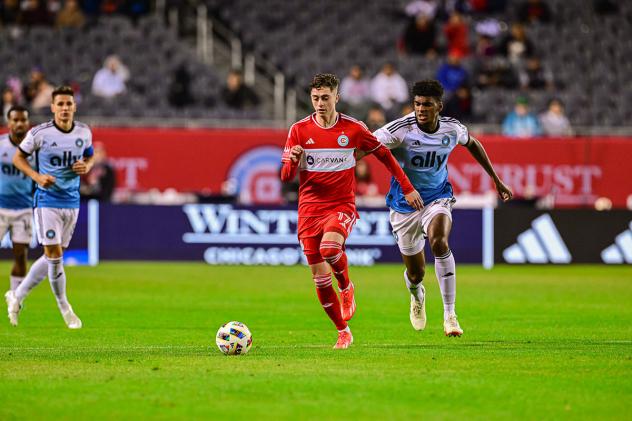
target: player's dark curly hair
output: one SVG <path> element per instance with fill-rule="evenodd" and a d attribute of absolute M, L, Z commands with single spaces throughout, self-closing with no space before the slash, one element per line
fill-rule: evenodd
<path fill-rule="evenodd" d="M 444 89 L 439 81 L 432 79 L 427 79 L 425 80 L 419 81 L 414 84 L 411 90 L 412 97 L 419 96 L 434 97 L 440 102 L 444 93 Z"/>
<path fill-rule="evenodd" d="M 309 87 L 310 91 L 314 88 L 318 89 L 328 87 L 333 91 L 338 89 L 340 83 L 338 78 L 334 74 L 324 73 L 316 74 L 313 79 Z"/>
<path fill-rule="evenodd" d="M 26 107 L 19 105 L 12 105 L 8 110 L 6 114 L 6 118 L 9 119 L 12 112 L 18 112 L 29 113 L 28 109 Z"/>
<path fill-rule="evenodd" d="M 74 97 L 74 92 L 73 88 L 67 85 L 60 85 L 62 86 L 58 86 L 53 90 L 52 95 L 52 97 L 53 101 L 55 97 L 59 95 L 69 95 Z"/>

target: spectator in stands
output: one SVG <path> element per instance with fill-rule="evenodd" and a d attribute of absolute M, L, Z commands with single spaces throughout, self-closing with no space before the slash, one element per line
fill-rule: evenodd
<path fill-rule="evenodd" d="M 518 97 L 513 111 L 506 116 L 502 124 L 502 133 L 507 136 L 513 137 L 524 138 L 538 136 L 542 134 L 541 128 L 538 120 L 534 114 L 529 111 L 528 105 L 528 101 L 526 97 Z"/>
<path fill-rule="evenodd" d="M 381 71 L 372 79 L 370 88 L 371 90 L 371 99 L 382 107 L 387 113 L 396 106 L 408 100 L 408 88 L 405 80 L 396 70 L 392 63 L 388 62 L 383 65 Z"/>
<path fill-rule="evenodd" d="M 192 104 L 194 100 L 191 90 L 191 75 L 185 63 L 183 62 L 175 69 L 169 89 L 168 98 L 169 103 L 173 106 L 179 108 L 185 107 Z"/>
<path fill-rule="evenodd" d="M 514 23 L 511 27 L 510 33 L 501 41 L 500 48 L 500 53 L 504 56 L 514 65 L 519 66 L 525 58 L 533 56 L 534 52 L 534 47 L 532 42 L 528 39 L 523 25 L 519 23 Z"/>
<path fill-rule="evenodd" d="M 454 11 L 450 16 L 443 28 L 443 31 L 447 41 L 448 54 L 456 54 L 462 57 L 469 55 L 469 43 L 468 34 L 469 30 L 466 22 L 462 15 L 458 11 Z"/>
<path fill-rule="evenodd" d="M 77 0 L 66 0 L 62 8 L 57 15 L 55 21 L 55 28 L 82 28 L 85 24 L 86 18 L 81 9 Z"/>
<path fill-rule="evenodd" d="M 103 67 L 96 72 L 92 84 L 92 94 L 96 96 L 109 99 L 125 93 L 126 91 L 126 82 L 129 78 L 130 74 L 127 68 L 116 55 L 110 55 L 105 59 Z"/>
<path fill-rule="evenodd" d="M 115 172 L 113 167 L 108 160 L 104 144 L 100 142 L 93 143 L 94 151 L 94 165 L 89 173 L 81 178 L 80 192 L 82 197 L 86 199 L 95 199 L 104 202 L 110 202 L 116 183 Z"/>
<path fill-rule="evenodd" d="M 3 121 L 6 125 L 7 121 L 7 113 L 9 109 L 15 105 L 18 105 L 13 91 L 8 87 L 3 90 L 1 99 L 1 104 L 2 108 L 1 109 L 2 115 L 0 121 Z"/>
<path fill-rule="evenodd" d="M 0 3 L 0 22 L 4 28 L 9 27 L 18 23 L 20 14 L 20 4 L 19 0 L 5 0 Z"/>
<path fill-rule="evenodd" d="M 427 16 L 431 21 L 436 16 L 438 7 L 436 0 L 414 0 L 406 5 L 405 10 L 406 15 L 410 17 L 415 18 L 420 15 Z"/>
<path fill-rule="evenodd" d="M 526 89 L 545 89 L 552 90 L 555 88 L 554 77 L 552 72 L 549 68 L 544 66 L 539 58 L 535 56 L 527 58 L 524 67 L 519 70 L 519 79 L 521 88 Z"/>
<path fill-rule="evenodd" d="M 258 106 L 260 102 L 260 99 L 254 91 L 243 83 L 243 77 L 241 71 L 234 69 L 229 72 L 226 83 L 221 92 L 221 98 L 226 105 L 231 108 L 241 110 L 253 108 Z"/>
<path fill-rule="evenodd" d="M 385 114 L 383 110 L 380 106 L 375 105 L 370 107 L 367 113 L 366 122 L 368 129 L 373 132 L 386 124 L 386 118 Z"/>
<path fill-rule="evenodd" d="M 42 68 L 36 67 L 31 70 L 29 82 L 24 86 L 23 95 L 30 108 L 34 111 L 41 110 L 50 107 L 52 95 L 54 88 L 52 84 L 48 82 Z"/>
<path fill-rule="evenodd" d="M 356 183 L 355 187 L 356 203 L 360 206 L 384 206 L 384 197 L 379 192 L 378 186 L 372 179 L 371 169 L 366 160 L 360 160 L 356 162 L 355 170 L 355 175 Z"/>
<path fill-rule="evenodd" d="M 444 108 L 441 114 L 450 117 L 452 117 L 464 122 L 471 122 L 473 117 L 472 104 L 472 97 L 470 88 L 466 85 L 461 85 L 455 92 L 444 104 Z"/>
<path fill-rule="evenodd" d="M 536 22 L 539 23 L 547 23 L 551 21 L 551 11 L 548 4 L 541 0 L 528 0 L 518 6 L 517 13 L 517 17 L 520 22 L 527 24 Z"/>
<path fill-rule="evenodd" d="M 404 53 L 411 54 L 424 55 L 428 58 L 434 58 L 436 55 L 436 31 L 434 21 L 427 15 L 421 14 L 411 19 L 404 32 L 402 49 Z"/>
<path fill-rule="evenodd" d="M 363 72 L 360 66 L 356 64 L 352 66 L 349 73 L 342 81 L 340 87 L 340 95 L 343 108 L 351 115 L 364 117 L 367 111 L 367 107 L 370 99 L 370 80 L 363 75 Z"/>
<path fill-rule="evenodd" d="M 540 115 L 540 122 L 544 135 L 549 136 L 573 136 L 573 131 L 570 122 L 564 112 L 564 107 L 562 102 L 559 99 L 555 98 L 549 101 L 548 110 Z"/>
<path fill-rule="evenodd" d="M 466 70 L 462 65 L 460 56 L 455 51 L 454 53 L 449 54 L 445 63 L 441 65 L 437 72 L 436 77 L 443 86 L 445 90 L 448 94 L 452 94 L 460 87 L 468 83 L 468 74 Z"/>
<path fill-rule="evenodd" d="M 29 26 L 50 25 L 52 22 L 52 16 L 45 1 L 35 0 L 25 0 L 22 4 L 22 10 L 17 21 L 20 25 Z"/>

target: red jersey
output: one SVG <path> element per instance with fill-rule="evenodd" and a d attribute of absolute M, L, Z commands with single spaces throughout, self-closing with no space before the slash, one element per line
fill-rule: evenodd
<path fill-rule="evenodd" d="M 300 171 L 299 176 L 299 216 L 307 217 L 323 215 L 342 205 L 350 205 L 355 211 L 355 153 L 357 149 L 370 153 L 380 151 L 375 155 L 386 164 L 397 179 L 401 180 L 403 189 L 406 194 L 414 189 L 400 167 L 391 154 L 376 138 L 363 123 L 344 114 L 338 113 L 337 121 L 330 127 L 326 128 L 317 123 L 315 113 L 292 125 L 290 129 L 282 158 L 283 166 L 282 179 L 288 181 L 293 178 L 297 167 Z M 298 164 L 290 162 L 289 151 L 296 145 L 302 146 L 304 151 Z"/>

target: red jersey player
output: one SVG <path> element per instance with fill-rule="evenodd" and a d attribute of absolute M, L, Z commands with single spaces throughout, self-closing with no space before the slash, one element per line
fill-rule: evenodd
<path fill-rule="evenodd" d="M 317 74 L 310 85 L 311 98 L 315 113 L 294 124 L 290 129 L 282 158 L 283 165 L 281 175 L 283 181 L 291 181 L 299 170 L 298 238 L 311 270 L 318 297 L 325 311 L 338 330 L 338 340 L 333 348 L 340 349 L 348 348 L 353 339 L 347 322 L 355 313 L 354 287 L 349 278 L 344 244 L 354 225 L 357 217 L 354 190 L 355 179 L 354 172 L 356 150 L 375 155 L 389 170 L 401 185 L 407 201 L 415 210 L 424 207 L 421 198 L 389 150 L 376 139 L 363 123 L 336 111 L 336 104 L 339 99 L 338 88 L 339 82 L 336 76 L 331 74 Z M 332 269 L 340 290 L 340 301 L 332 286 Z"/>

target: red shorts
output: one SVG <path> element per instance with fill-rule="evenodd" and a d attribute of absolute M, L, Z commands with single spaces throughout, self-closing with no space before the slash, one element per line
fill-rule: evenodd
<path fill-rule="evenodd" d="M 352 230 L 357 218 L 357 214 L 353 206 L 346 205 L 332 210 L 324 215 L 309 217 L 298 217 L 298 239 L 309 265 L 320 263 L 324 261 L 319 250 L 322 237 L 325 232 L 335 232 L 341 234 L 346 240 Z"/>

